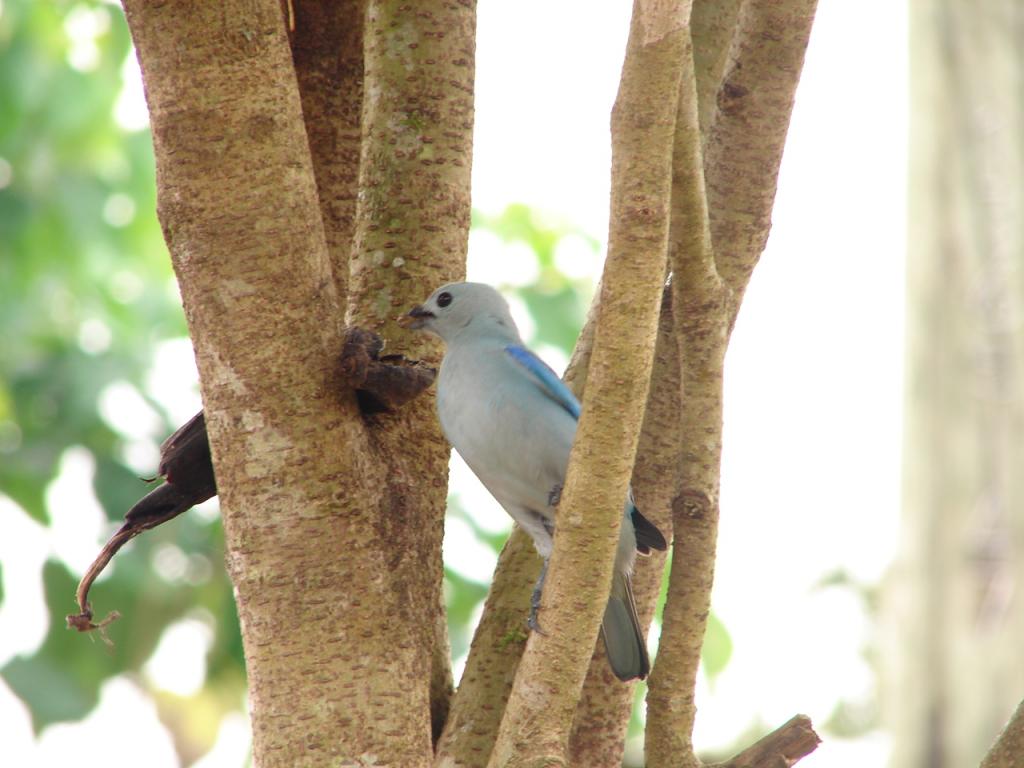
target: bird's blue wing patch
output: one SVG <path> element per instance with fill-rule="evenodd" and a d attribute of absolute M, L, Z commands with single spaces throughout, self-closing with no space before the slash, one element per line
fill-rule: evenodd
<path fill-rule="evenodd" d="M 509 345 L 504 348 L 508 355 L 530 373 L 540 384 L 545 393 L 572 415 L 574 419 L 578 420 L 581 409 L 579 401 L 567 386 L 548 365 L 526 348 L 518 345 Z"/>

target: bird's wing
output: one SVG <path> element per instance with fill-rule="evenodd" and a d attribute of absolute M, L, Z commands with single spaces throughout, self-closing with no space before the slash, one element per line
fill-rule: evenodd
<path fill-rule="evenodd" d="M 504 352 L 522 368 L 542 393 L 566 411 L 574 420 L 578 420 L 581 410 L 579 401 L 567 386 L 551 368 L 525 347 L 518 345 L 507 345 Z M 643 554 L 649 554 L 652 549 L 662 551 L 667 548 L 667 543 L 658 529 L 640 513 L 633 500 L 632 490 L 630 488 L 626 510 L 627 520 L 632 523 L 636 537 L 636 548 Z"/>
<path fill-rule="evenodd" d="M 567 386 L 549 366 L 528 349 L 519 345 L 507 345 L 505 351 L 538 385 L 542 392 L 569 413 L 574 419 L 578 420 L 581 409 L 579 401 Z"/>

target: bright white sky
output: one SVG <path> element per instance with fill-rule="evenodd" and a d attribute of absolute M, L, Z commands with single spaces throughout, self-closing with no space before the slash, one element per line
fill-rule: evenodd
<path fill-rule="evenodd" d="M 775 727 L 800 711 L 823 723 L 841 698 L 856 703 L 870 699 L 874 683 L 862 653 L 873 631 L 862 606 L 848 589 L 814 589 L 819 579 L 842 568 L 864 583 L 877 583 L 895 552 L 898 518 L 907 104 L 905 4 L 883 0 L 820 0 L 783 166 L 771 238 L 748 292 L 728 355 L 721 528 L 713 607 L 734 639 L 734 658 L 713 686 L 699 689 L 696 744 L 708 748 L 729 744 L 754 721 Z M 608 219 L 609 123 L 628 26 L 629 3 L 575 0 L 480 1 L 473 190 L 475 206 L 493 214 L 512 202 L 522 202 L 575 224 L 604 242 Z M 5 723 L 5 755 L 12 765 L 54 765 L 73 760 L 82 743 L 105 743 L 105 766 L 137 766 L 140 753 L 154 766 L 176 766 L 172 746 L 151 705 L 132 682 L 121 678 L 106 685 L 100 707 L 83 723 L 51 727 L 35 742 L 25 710 L 0 682 L 0 722 Z M 27 529 L 0 540 L 6 599 L 0 611 L 0 662 L 37 646 L 45 631 L 45 618 L 32 614 L 33 596 L 41 600 L 38 569 L 49 550 L 79 561 L 84 554 L 62 550 L 81 537 L 43 532 L 0 502 L 0 524 L 8 533 L 16 523 Z M 174 625 L 175 643 L 163 643 L 146 669 L 151 681 L 169 688 L 201 679 L 208 633 L 201 616 Z M 502 286 L 527 281 L 530 269 L 487 237 L 472 238 L 469 277 Z M 889 744 L 877 734 L 853 743 L 830 739 L 800 765 L 836 768 L 885 764 Z M 507 519 L 463 466 L 453 464 L 453 491 L 492 528 L 507 526 Z M 198 768 L 234 768 L 244 763 L 248 735 L 241 717 L 225 724 L 217 746 Z M 485 583 L 490 577 L 494 554 L 467 541 L 466 531 L 452 524 L 445 546 L 460 552 L 460 571 Z M 89 460 L 71 451 L 51 492 L 52 510 L 66 508 L 59 495 L 88 496 Z M 136 67 L 128 66 L 125 93 L 117 109 L 123 124 L 138 126 L 141 95 Z M 189 350 L 171 344 L 160 357 L 167 370 L 180 370 Z M 577 268 L 600 269 L 600 259 L 565 244 Z M 194 412 L 195 401 L 170 404 L 183 420 Z M 18 541 L 18 553 L 5 551 L 3 541 Z M 119 740 L 102 738 L 107 729 L 117 729 Z M 98 514 L 85 517 L 93 528 L 102 522 Z M 131 711 L 131 730 L 120 724 Z M 168 552 L 168 569 L 179 553 Z"/>

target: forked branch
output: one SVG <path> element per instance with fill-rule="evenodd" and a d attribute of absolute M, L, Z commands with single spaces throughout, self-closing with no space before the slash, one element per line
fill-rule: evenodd
<path fill-rule="evenodd" d="M 561 500 L 550 569 L 542 605 L 541 624 L 552 628 L 547 636 L 532 635 L 523 654 L 489 766 L 566 765 L 565 751 L 579 694 L 589 662 L 610 580 L 614 549 L 648 389 L 666 264 L 675 104 L 664 95 L 677 92 L 682 71 L 680 54 L 686 34 L 682 3 L 651 3 L 639 0 L 635 5 L 619 93 L 613 113 L 612 223 L 583 410 Z"/>

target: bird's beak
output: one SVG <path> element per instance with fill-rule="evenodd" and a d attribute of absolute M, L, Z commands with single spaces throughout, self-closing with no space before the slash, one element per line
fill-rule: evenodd
<path fill-rule="evenodd" d="M 402 327 L 414 330 L 423 328 L 430 319 L 434 319 L 437 315 L 419 305 L 414 307 L 406 314 L 399 317 L 398 322 Z"/>

